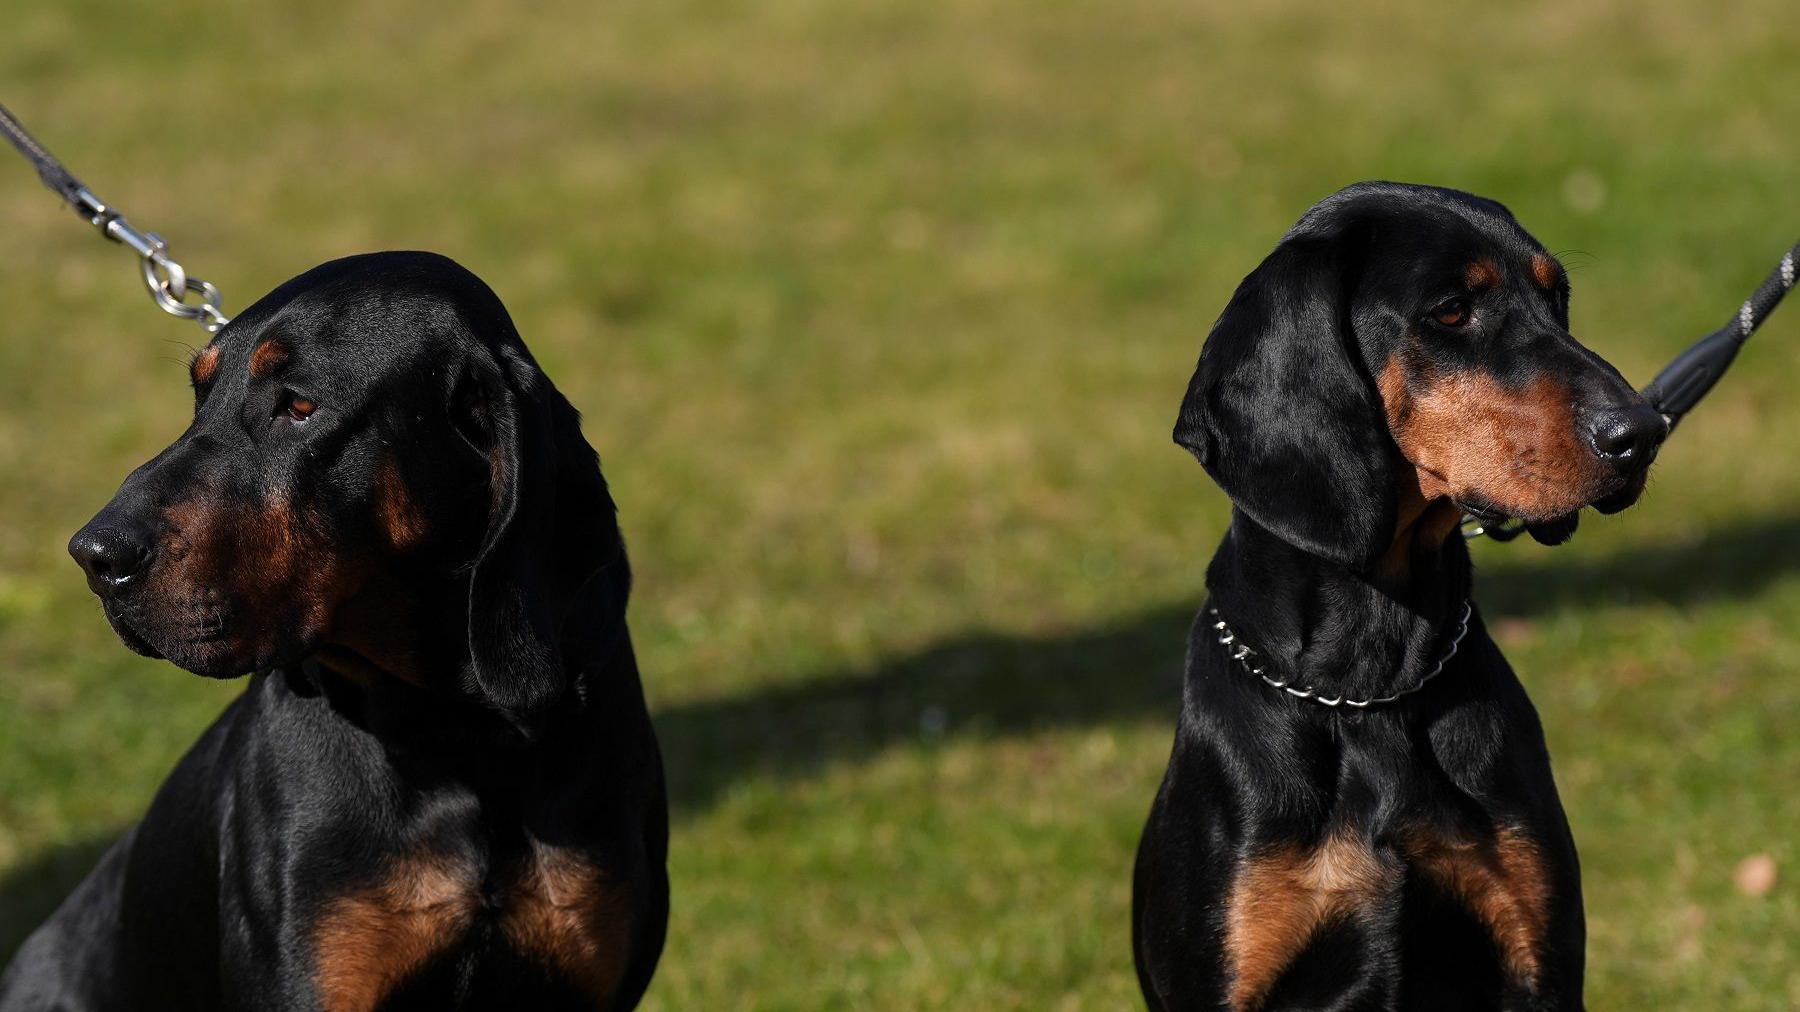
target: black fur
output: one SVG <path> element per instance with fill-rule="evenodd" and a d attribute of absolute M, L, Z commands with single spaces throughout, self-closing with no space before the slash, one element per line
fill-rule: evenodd
<path fill-rule="evenodd" d="M 1568 335 L 1566 281 L 1547 288 L 1531 279 L 1529 263 L 1543 249 L 1495 202 L 1450 190 L 1371 182 L 1347 188 L 1311 209 L 1239 288 L 1207 340 L 1174 431 L 1232 500 L 1232 523 L 1206 574 L 1212 604 L 1276 676 L 1335 695 L 1368 698 L 1416 684 L 1442 654 L 1471 589 L 1470 557 L 1459 532 L 1424 548 L 1394 545 L 1403 491 L 1412 468 L 1393 437 L 1376 377 L 1399 354 L 1437 375 L 1484 375 L 1508 390 L 1547 374 L 1569 389 L 1578 426 L 1623 416 L 1642 423 L 1643 403 L 1617 373 Z M 1184 696 L 1172 756 L 1139 848 L 1134 891 L 1134 952 L 1147 1003 L 1158 1010 L 1229 1008 L 1234 976 L 1227 921 L 1231 890 L 1246 862 L 1291 848 L 1303 854 L 1330 837 L 1350 838 L 1399 876 L 1360 916 L 1323 923 L 1267 991 L 1245 998 L 1252 1007 L 1326 1009 L 1568 1009 L 1581 1007 L 1584 930 L 1578 866 L 1535 710 L 1475 612 L 1460 650 L 1436 682 L 1400 703 L 1358 711 L 1293 698 L 1256 680 L 1231 659 L 1203 610 L 1190 635 Z M 1535 980 L 1505 975 L 1496 942 L 1467 908 L 1409 865 L 1397 841 L 1418 826 L 1491 848 L 1502 826 L 1523 834 L 1541 853 L 1549 890 Z M 1642 487 L 1648 453 L 1596 484 L 1609 509 L 1627 506 Z M 1447 297 L 1466 297 L 1478 322 L 1441 334 L 1426 318 Z M 1507 282 L 1491 291 L 1468 291 L 1467 266 L 1484 257 L 1504 270 Z M 1464 503 L 1430 503 L 1441 518 L 1462 507 L 1508 512 L 1497 493 L 1469 486 Z M 1569 515 L 1533 517 L 1547 541 L 1574 524 Z"/>
<path fill-rule="evenodd" d="M 381 253 L 332 261 L 287 282 L 234 320 L 197 362 L 195 420 L 174 444 L 128 478 L 116 497 L 70 544 L 122 638 L 135 649 L 216 678 L 252 672 L 248 687 L 179 763 L 146 814 L 23 948 L 0 983 L 0 1009 L 309 1008 L 321 1005 L 319 927 L 338 901 L 407 874 L 407 858 L 454 868 L 467 882 L 467 917 L 396 981 L 372 986 L 387 1007 L 631 1008 L 645 989 L 661 952 L 667 916 L 666 805 L 661 765 L 624 619 L 631 578 L 612 502 L 576 413 L 531 358 L 498 298 L 466 269 L 431 253 Z M 517 879 L 546 853 L 595 873 L 617 919 L 616 983 L 604 997 L 578 985 L 575 972 L 505 930 Z M 281 342 L 283 361 L 257 375 L 248 363 L 266 339 Z M 214 542 L 240 548 L 199 569 Z M 327 579 L 363 590 L 334 596 Z"/>

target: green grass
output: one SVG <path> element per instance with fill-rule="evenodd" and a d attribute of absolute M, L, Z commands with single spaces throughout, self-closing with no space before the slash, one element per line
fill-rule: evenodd
<path fill-rule="evenodd" d="M 233 309 L 318 260 L 372 248 L 433 248 L 457 257 L 492 282 L 556 381 L 582 409 L 620 501 L 640 580 L 631 617 L 671 770 L 674 920 L 650 1008 L 1121 1008 L 1136 1003 L 1127 922 L 1131 852 L 1170 744 L 1183 635 L 1227 511 L 1222 498 L 1167 434 L 1201 338 L 1232 287 L 1306 205 L 1346 182 L 1377 176 L 1457 185 L 1502 199 L 1574 269 L 1576 332 L 1638 381 L 1731 310 L 1800 227 L 1800 9 L 1789 0 L 1683 5 L 1574 0 L 1519 5 L 867 0 L 551 0 L 513 18 L 472 3 L 226 5 L 201 16 L 150 3 L 8 0 L 0 97 L 137 225 L 164 230 L 193 271 L 222 285 Z M 1588 523 L 1569 548 L 1478 544 L 1484 606 L 1543 713 L 1586 873 L 1591 1008 L 1787 1009 L 1800 1003 L 1800 805 L 1800 394 L 1800 308 L 1787 309 L 1669 447 L 1640 508 Z M 126 254 L 89 235 L 18 163 L 0 166 L 7 252 L 0 301 L 0 953 L 11 949 L 146 803 L 174 760 L 235 690 L 130 656 L 110 635 L 61 546 L 128 471 L 180 431 L 190 405 L 180 364 L 197 335 L 148 307 Z M 1735 865 L 1770 853 L 1785 877 L 1763 898 L 1733 887 Z"/>

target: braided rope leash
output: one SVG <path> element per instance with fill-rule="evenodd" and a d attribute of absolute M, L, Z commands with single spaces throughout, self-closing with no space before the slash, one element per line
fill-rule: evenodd
<path fill-rule="evenodd" d="M 1784 256 L 1760 287 L 1740 308 L 1737 318 L 1741 338 L 1748 339 L 1784 295 L 1794 287 L 1796 279 L 1796 255 L 1800 253 L 1800 242 Z"/>
<path fill-rule="evenodd" d="M 1643 391 L 1644 396 L 1662 413 L 1672 429 L 1679 421 L 1717 382 L 1743 345 L 1765 321 L 1796 283 L 1796 264 L 1800 259 L 1800 243 L 1796 243 L 1725 325 L 1703 338 L 1671 362 Z"/>
<path fill-rule="evenodd" d="M 143 280 L 156 304 L 169 314 L 196 322 L 209 333 L 215 333 L 230 321 L 222 311 L 222 295 L 213 284 L 188 274 L 180 264 L 169 257 L 167 242 L 155 232 L 141 232 L 130 225 L 121 212 L 99 199 L 42 146 L 4 106 L 0 106 L 0 132 L 34 167 L 45 184 L 108 239 L 128 246 L 139 255 Z"/>
<path fill-rule="evenodd" d="M 1464 600 L 1456 632 L 1432 669 L 1413 685 L 1388 695 L 1358 700 L 1340 694 L 1335 698 L 1322 695 L 1314 686 L 1295 688 L 1288 679 L 1279 679 L 1269 674 L 1263 664 L 1256 660 L 1259 653 L 1240 641 L 1216 607 L 1208 605 L 1207 612 L 1215 620 L 1211 627 L 1218 633 L 1217 642 L 1228 648 L 1228 655 L 1248 673 L 1255 676 L 1267 685 L 1295 697 L 1330 707 L 1346 706 L 1359 709 L 1393 703 L 1422 690 L 1443 671 L 1448 662 L 1454 657 L 1467 632 L 1472 613 L 1471 602 Z"/>

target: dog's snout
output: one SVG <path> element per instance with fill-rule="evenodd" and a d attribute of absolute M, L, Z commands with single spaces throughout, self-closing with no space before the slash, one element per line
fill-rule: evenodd
<path fill-rule="evenodd" d="M 107 519 L 103 514 L 76 533 L 68 545 L 69 553 L 87 575 L 89 586 L 97 594 L 105 595 L 118 591 L 145 572 L 152 554 L 152 545 L 149 533 L 136 526 Z"/>
<path fill-rule="evenodd" d="M 1598 456 L 1622 471 L 1641 470 L 1650 464 L 1669 429 L 1661 414 L 1647 404 L 1640 403 L 1624 407 L 1610 408 L 1597 413 L 1591 420 L 1590 433 L 1591 445 Z"/>

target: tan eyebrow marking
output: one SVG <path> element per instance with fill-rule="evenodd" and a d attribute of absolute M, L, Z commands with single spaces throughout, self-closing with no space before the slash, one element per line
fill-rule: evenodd
<path fill-rule="evenodd" d="M 287 348 L 277 339 L 271 338 L 259 345 L 252 354 L 250 361 L 250 372 L 253 377 L 266 378 L 287 362 L 289 355 Z"/>
<path fill-rule="evenodd" d="M 208 383 L 216 371 L 220 350 L 218 344 L 210 344 L 193 355 L 189 364 L 191 380 L 196 386 Z"/>
<path fill-rule="evenodd" d="M 1531 269 L 1533 277 L 1539 285 L 1547 289 L 1553 288 L 1564 273 L 1563 267 L 1552 258 L 1539 252 L 1531 257 Z"/>
<path fill-rule="evenodd" d="M 1483 258 L 1469 264 L 1464 273 L 1464 281 L 1471 290 L 1480 291 L 1498 287 L 1502 279 L 1500 268 L 1491 259 Z"/>

